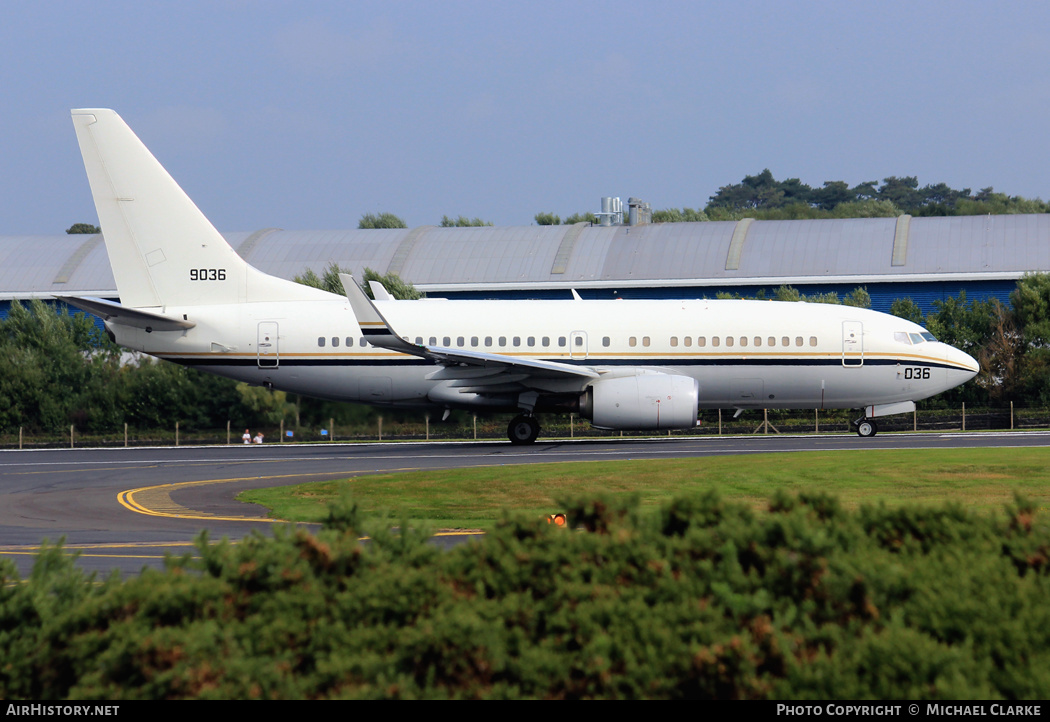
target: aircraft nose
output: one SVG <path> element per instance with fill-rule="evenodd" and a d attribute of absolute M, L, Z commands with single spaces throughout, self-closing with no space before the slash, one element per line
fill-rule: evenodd
<path fill-rule="evenodd" d="M 953 387 L 964 383 L 975 377 L 980 372 L 980 366 L 976 359 L 964 352 L 951 346 L 945 345 L 945 361 L 949 365 L 948 378 Z"/>

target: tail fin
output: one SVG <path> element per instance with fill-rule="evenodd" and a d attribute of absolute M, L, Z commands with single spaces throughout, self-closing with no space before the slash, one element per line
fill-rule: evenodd
<path fill-rule="evenodd" d="M 122 305 L 136 308 L 225 304 L 253 301 L 280 301 L 331 298 L 331 294 L 262 273 L 243 261 L 119 116 L 109 109 L 81 109 L 71 111 L 84 163 Z"/>

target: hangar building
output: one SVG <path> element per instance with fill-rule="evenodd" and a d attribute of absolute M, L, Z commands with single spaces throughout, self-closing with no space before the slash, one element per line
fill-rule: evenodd
<path fill-rule="evenodd" d="M 1017 280 L 1027 272 L 1050 271 L 1050 214 L 1020 215 L 764 221 L 749 219 L 724 222 L 498 227 L 419 227 L 408 229 L 304 231 L 273 229 L 223 234 L 244 259 L 265 272 L 289 279 L 311 267 L 319 276 L 330 261 L 359 276 L 367 266 L 383 274 L 396 273 L 432 296 L 482 298 L 567 298 L 573 288 L 586 298 L 710 298 L 721 292 L 750 295 L 788 284 L 807 294 L 833 291 L 842 296 L 859 286 L 867 287 L 874 310 L 887 311 L 894 299 L 910 297 L 928 312 L 934 301 L 966 292 L 968 298 L 996 297 L 1006 302 Z M 102 235 L 62 235 L 52 236 L 0 236 L 0 316 L 5 315 L 12 300 L 67 295 L 118 298 Z"/>

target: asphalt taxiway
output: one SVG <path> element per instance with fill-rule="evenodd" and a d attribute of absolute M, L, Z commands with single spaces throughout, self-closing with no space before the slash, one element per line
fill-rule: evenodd
<path fill-rule="evenodd" d="M 0 451 L 0 556 L 13 560 L 24 578 L 42 541 L 65 539 L 66 547 L 80 552 L 79 565 L 87 571 L 134 573 L 146 566 L 161 567 L 165 553 L 191 553 L 193 539 L 205 528 L 211 538 L 240 538 L 254 530 L 272 528 L 263 508 L 238 502 L 233 498 L 241 490 L 398 471 L 592 460 L 683 458 L 714 455 L 823 450 L 1010 447 L 1050 447 L 1050 432 L 888 434 L 866 439 L 848 435 L 629 439 L 539 442 L 524 448 L 503 442 L 342 444 L 289 445 L 285 444 L 190 447 Z"/>

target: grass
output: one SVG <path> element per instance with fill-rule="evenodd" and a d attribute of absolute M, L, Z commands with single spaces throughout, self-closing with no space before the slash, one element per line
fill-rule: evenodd
<path fill-rule="evenodd" d="M 715 489 L 726 499 L 742 501 L 762 510 L 778 488 L 792 493 L 819 491 L 836 495 L 847 509 L 876 503 L 933 505 L 951 502 L 983 512 L 1001 509 L 1017 492 L 1050 509 L 1050 449 L 1035 448 L 941 450 L 871 450 L 832 452 L 806 452 L 640 461 L 572 462 L 397 473 L 242 492 L 238 499 L 267 506 L 274 517 L 294 521 L 320 522 L 327 516 L 327 505 L 348 489 L 365 512 L 389 512 L 401 518 L 442 528 L 491 528 L 505 510 L 540 516 L 559 511 L 558 499 L 599 492 L 616 495 L 635 495 L 643 508 L 654 508 L 665 499 Z"/>

